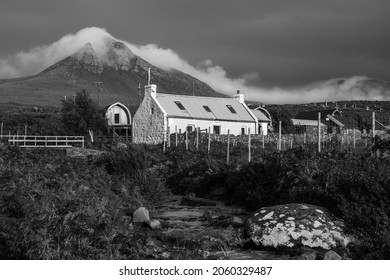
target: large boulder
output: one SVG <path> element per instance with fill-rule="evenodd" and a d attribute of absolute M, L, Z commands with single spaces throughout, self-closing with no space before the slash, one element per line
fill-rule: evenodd
<path fill-rule="evenodd" d="M 335 247 L 346 246 L 352 239 L 344 233 L 344 224 L 342 220 L 336 218 L 326 209 L 312 205 L 304 204 L 286 204 L 269 207 L 264 207 L 252 213 L 246 222 L 245 229 L 245 233 L 247 238 L 256 245 L 267 247 L 287 247 L 291 248 L 305 246 L 313 248 L 320 248 L 328 250 Z"/>

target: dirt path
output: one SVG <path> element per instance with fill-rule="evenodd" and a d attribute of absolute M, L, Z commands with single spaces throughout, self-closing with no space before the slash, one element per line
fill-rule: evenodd
<path fill-rule="evenodd" d="M 249 213 L 243 209 L 226 206 L 221 203 L 213 201 L 208 201 L 207 205 L 190 205 L 182 204 L 183 198 L 182 196 L 173 195 L 164 203 L 163 207 L 151 213 L 152 218 L 157 219 L 161 222 L 162 226 L 161 232 L 163 238 L 169 244 L 175 244 L 175 248 L 182 246 L 189 248 L 197 249 L 199 257 L 210 259 L 280 259 L 289 259 L 290 255 L 269 251 L 251 250 L 243 248 L 243 222 Z"/>

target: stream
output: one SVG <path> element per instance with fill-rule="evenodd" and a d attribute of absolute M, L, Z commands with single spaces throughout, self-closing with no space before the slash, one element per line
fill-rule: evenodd
<path fill-rule="evenodd" d="M 271 251 L 249 249 L 245 248 L 243 240 L 243 223 L 249 214 L 246 210 L 239 208 L 224 205 L 220 202 L 207 200 L 201 205 L 194 205 L 190 203 L 183 203 L 183 196 L 175 195 L 170 195 L 161 208 L 151 212 L 151 218 L 159 220 L 162 226 L 159 230 L 160 237 L 164 244 L 172 244 L 164 246 L 167 251 L 183 248 L 190 248 L 198 250 L 199 258 L 212 259 L 227 259 L 234 260 L 238 259 L 267 260 L 291 259 L 290 254 Z"/>

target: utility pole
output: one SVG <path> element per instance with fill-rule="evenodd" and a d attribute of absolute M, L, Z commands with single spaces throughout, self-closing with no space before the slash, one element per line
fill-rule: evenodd
<path fill-rule="evenodd" d="M 95 82 L 95 85 L 97 89 L 98 99 L 98 106 L 100 109 L 100 91 L 104 90 L 103 89 L 103 83 L 104 82 L 99 81 Z"/>

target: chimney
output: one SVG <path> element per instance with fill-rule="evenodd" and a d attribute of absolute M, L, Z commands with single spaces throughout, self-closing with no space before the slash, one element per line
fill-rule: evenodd
<path fill-rule="evenodd" d="M 151 85 L 146 85 L 145 88 L 145 96 L 148 95 L 149 95 L 155 98 L 156 96 L 156 94 L 157 86 L 153 84 L 149 84 Z"/>
<path fill-rule="evenodd" d="M 239 90 L 237 90 L 237 94 L 233 96 L 235 97 L 233 98 L 236 98 L 240 103 L 244 103 L 245 97 L 244 99 L 244 95 L 242 92 L 241 94 Z"/>

